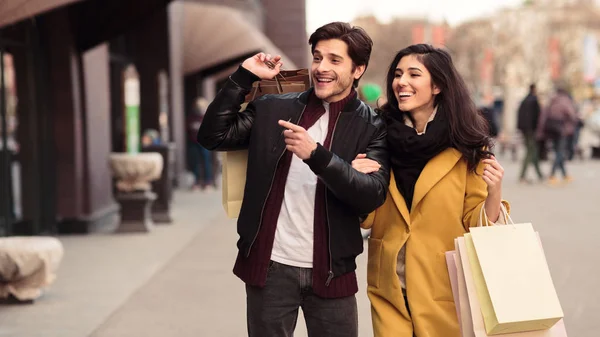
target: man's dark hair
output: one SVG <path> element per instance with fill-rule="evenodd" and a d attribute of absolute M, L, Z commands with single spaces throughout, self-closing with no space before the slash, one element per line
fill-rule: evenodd
<path fill-rule="evenodd" d="M 352 27 L 349 23 L 341 22 L 332 22 L 317 29 L 310 37 L 308 42 L 311 46 L 311 53 L 314 54 L 315 47 L 319 41 L 338 39 L 346 43 L 348 50 L 348 54 L 353 62 L 353 69 L 358 66 L 365 65 L 365 72 L 369 62 L 372 49 L 373 42 L 364 29 L 356 26 Z M 354 80 L 354 87 L 358 86 L 359 79 Z"/>

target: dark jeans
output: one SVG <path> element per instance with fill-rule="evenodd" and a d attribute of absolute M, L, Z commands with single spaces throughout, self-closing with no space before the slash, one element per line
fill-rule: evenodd
<path fill-rule="evenodd" d="M 203 187 L 209 185 L 215 185 L 215 180 L 213 170 L 213 160 L 211 151 L 208 150 L 197 143 L 193 142 L 188 142 L 188 158 L 190 169 L 194 176 L 194 184 L 199 185 Z"/>
<path fill-rule="evenodd" d="M 539 179 L 544 179 L 540 169 L 539 162 L 539 158 L 538 153 L 537 144 L 534 133 L 530 132 L 524 134 L 524 139 L 526 147 L 526 155 L 523 160 L 521 174 L 520 178 L 525 180 L 526 176 L 527 170 L 530 164 L 533 164 L 534 168 L 535 169 Z"/>
<path fill-rule="evenodd" d="M 246 285 L 247 299 L 247 320 L 249 337 L 292 337 L 296 326 L 299 308 L 303 311 L 309 337 L 319 337 L 323 336 L 334 337 L 358 337 L 358 318 L 356 296 L 351 296 L 342 298 L 330 299 L 321 298 L 315 295 L 312 290 L 312 269 L 301 268 L 284 265 L 276 262 L 271 262 L 267 277 L 266 286 L 262 288 Z"/>
<path fill-rule="evenodd" d="M 539 140 L 536 141 L 536 145 L 539 161 L 544 161 L 548 160 L 548 150 L 547 143 L 548 141 L 546 138 Z"/>
<path fill-rule="evenodd" d="M 582 126 L 578 124 L 575 129 L 573 134 L 569 136 L 567 136 L 566 143 L 566 156 L 569 161 L 573 160 L 575 155 L 577 151 L 579 138 Z"/>
<path fill-rule="evenodd" d="M 561 170 L 563 177 L 567 177 L 567 174 L 565 166 L 566 139 L 563 135 L 552 139 L 552 143 L 553 149 L 555 153 L 554 163 L 552 167 L 551 177 L 554 177 L 557 170 Z"/>

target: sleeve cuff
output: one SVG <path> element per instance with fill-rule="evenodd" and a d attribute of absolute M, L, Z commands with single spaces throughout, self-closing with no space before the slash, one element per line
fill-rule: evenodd
<path fill-rule="evenodd" d="M 333 153 L 324 148 L 321 144 L 317 143 L 317 147 L 314 154 L 308 159 L 303 161 L 310 167 L 313 172 L 317 175 L 324 171 L 329 164 L 333 156 Z"/>
<path fill-rule="evenodd" d="M 252 88 L 253 83 L 260 80 L 260 78 L 250 71 L 240 65 L 236 71 L 230 77 L 232 81 L 233 81 L 243 88 L 249 90 Z"/>
<path fill-rule="evenodd" d="M 501 211 L 498 220 L 495 222 L 490 221 L 485 210 L 485 205 L 486 204 L 482 205 L 481 214 L 477 225 L 478 227 L 485 226 L 502 225 L 506 225 L 512 223 L 512 219 L 510 219 L 510 204 L 506 201 L 502 199 L 501 206 Z M 487 223 L 485 225 L 484 223 L 487 219 Z"/>
<path fill-rule="evenodd" d="M 496 225 L 506 225 L 512 223 L 512 219 L 510 219 L 510 206 L 508 202 L 504 200 L 502 200 L 501 205 L 501 211 L 500 215 L 498 219 L 495 223 L 492 224 Z"/>

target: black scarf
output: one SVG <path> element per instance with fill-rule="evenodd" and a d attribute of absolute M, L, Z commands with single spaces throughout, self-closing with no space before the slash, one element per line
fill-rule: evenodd
<path fill-rule="evenodd" d="M 391 158 L 392 168 L 395 177 L 397 188 L 403 196 L 410 212 L 414 193 L 415 185 L 422 171 L 427 163 L 435 156 L 451 146 L 449 134 L 449 127 L 439 108 L 438 109 L 435 118 L 427 124 L 426 131 L 424 135 L 418 135 L 415 129 L 410 127 L 405 124 L 404 118 L 410 118 L 406 113 L 401 115 L 397 112 L 389 112 L 386 116 L 386 120 L 388 131 L 387 139 Z"/>

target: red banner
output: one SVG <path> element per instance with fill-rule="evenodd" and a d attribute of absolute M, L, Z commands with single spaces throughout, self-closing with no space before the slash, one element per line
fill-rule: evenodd
<path fill-rule="evenodd" d="M 421 24 L 417 24 L 412 27 L 412 44 L 418 44 L 425 43 L 425 30 L 423 25 Z"/>
<path fill-rule="evenodd" d="M 492 48 L 485 48 L 483 58 L 481 63 L 480 74 L 481 81 L 483 85 L 482 88 L 482 97 L 485 102 L 490 103 L 493 101 L 493 90 L 492 88 L 493 84 L 494 62 L 494 56 Z"/>
<path fill-rule="evenodd" d="M 432 35 L 433 45 L 437 47 L 442 47 L 445 45 L 446 41 L 446 31 L 445 27 L 441 26 L 434 26 L 433 29 Z"/>
<path fill-rule="evenodd" d="M 561 64 L 560 45 L 560 41 L 556 38 L 552 37 L 549 41 L 548 47 L 549 57 L 549 61 L 551 77 L 554 81 L 555 80 L 559 79 L 561 74 Z"/>

